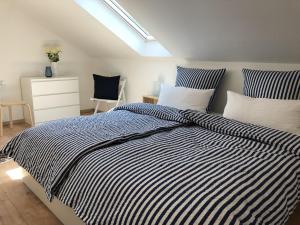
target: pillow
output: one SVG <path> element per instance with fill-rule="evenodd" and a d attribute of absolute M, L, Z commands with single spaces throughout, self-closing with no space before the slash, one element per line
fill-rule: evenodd
<path fill-rule="evenodd" d="M 226 69 L 210 69 L 190 68 L 186 68 L 178 66 L 177 69 L 176 85 L 174 86 L 180 87 L 184 87 L 198 89 L 217 89 L 220 83 L 220 82 L 226 71 Z M 214 98 L 215 92 L 214 92 L 210 100 L 207 110 L 209 111 L 211 107 L 211 104 Z"/>
<path fill-rule="evenodd" d="M 243 69 L 244 79 L 244 86 L 243 90 L 245 95 L 251 97 L 261 98 L 280 99 L 284 99 L 295 100 L 300 99 L 300 71 L 264 71 L 247 69 Z"/>
<path fill-rule="evenodd" d="M 118 98 L 118 93 L 120 77 L 121 76 L 117 76 L 109 77 L 93 74 L 94 82 L 94 98 L 102 99 L 117 100 Z"/>
<path fill-rule="evenodd" d="M 176 108 L 184 110 L 187 109 L 191 109 L 201 111 L 206 111 L 206 109 L 210 100 L 210 99 L 214 92 L 214 89 L 201 90 L 197 89 L 188 88 L 182 87 L 174 87 L 167 85 L 162 84 L 158 101 L 157 105 L 162 105 Z"/>
<path fill-rule="evenodd" d="M 283 100 L 277 99 L 257 98 L 253 98 L 228 91 L 227 94 L 227 104 L 226 104 L 223 116 L 229 119 L 233 119 L 241 122 L 250 123 L 280 130 L 286 131 L 292 133 L 300 134 L 300 100 Z"/>

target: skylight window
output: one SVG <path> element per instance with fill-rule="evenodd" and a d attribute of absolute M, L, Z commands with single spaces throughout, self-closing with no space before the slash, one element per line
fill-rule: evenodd
<path fill-rule="evenodd" d="M 114 0 L 104 0 L 106 4 L 107 4 L 119 15 L 134 29 L 144 38 L 149 41 L 154 41 L 155 39 L 152 35 L 135 20 L 121 5 Z"/>
<path fill-rule="evenodd" d="M 97 20 L 101 23 L 124 42 L 132 49 L 140 55 L 148 57 L 169 57 L 172 55 L 151 35 L 121 6 L 117 2 L 117 0 L 74 0 L 79 6 L 85 10 Z"/>

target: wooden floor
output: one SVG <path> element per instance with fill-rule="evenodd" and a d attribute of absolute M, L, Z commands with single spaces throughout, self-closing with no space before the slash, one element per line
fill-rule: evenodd
<path fill-rule="evenodd" d="M 32 192 L 23 184 L 22 180 L 13 180 L 8 176 L 7 172 L 11 171 L 19 167 L 12 161 L 11 161 L 0 164 L 0 225 L 63 225 Z M 16 134 L 26 128 L 27 126 L 23 124 L 15 124 L 13 130 L 5 127 L 4 132 L 4 136 L 0 138 L 0 149 L 7 142 Z"/>

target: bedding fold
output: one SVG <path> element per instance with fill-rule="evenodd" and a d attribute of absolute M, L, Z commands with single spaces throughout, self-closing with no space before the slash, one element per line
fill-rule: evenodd
<path fill-rule="evenodd" d="M 180 114 L 178 109 L 155 105 L 145 104 L 132 104 L 119 107 L 108 113 L 103 113 L 92 116 L 85 116 L 53 121 L 26 130 L 22 132 L 15 137 L 5 146 L 3 150 L 6 155 L 13 158 L 17 163 L 25 169 L 45 188 L 48 198 L 51 199 L 53 195 L 59 187 L 59 185 L 67 176 L 70 169 L 85 155 L 96 150 L 109 146 L 119 144 L 126 141 L 151 135 L 151 134 L 175 128 L 189 122 Z"/>
<path fill-rule="evenodd" d="M 203 128 L 226 135 L 233 136 L 250 140 L 254 141 L 261 144 L 265 144 L 276 148 L 277 151 L 288 151 L 293 154 L 300 156 L 300 146 L 299 135 L 261 126 L 248 123 L 245 123 L 223 117 L 224 116 L 209 114 L 192 110 L 185 110 L 180 112 L 184 117 L 184 118 L 197 125 Z"/>

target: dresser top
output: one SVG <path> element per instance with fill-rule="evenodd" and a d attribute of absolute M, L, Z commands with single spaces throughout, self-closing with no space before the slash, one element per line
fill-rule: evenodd
<path fill-rule="evenodd" d="M 43 76 L 39 76 L 27 77 L 25 76 L 20 78 L 23 80 L 24 79 L 34 81 L 56 81 L 67 80 L 71 80 L 78 79 L 78 77 L 74 76 L 60 76 L 48 78 Z"/>

